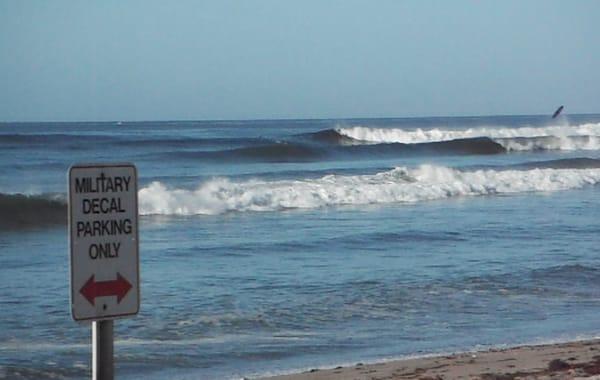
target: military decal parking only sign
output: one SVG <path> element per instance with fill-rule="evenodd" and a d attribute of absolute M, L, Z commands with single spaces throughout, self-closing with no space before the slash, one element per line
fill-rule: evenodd
<path fill-rule="evenodd" d="M 71 167 L 69 171 L 69 218 L 71 285 L 71 306 L 73 319 L 77 321 L 94 320 L 104 320 L 135 315 L 139 310 L 140 300 L 139 273 L 137 173 L 135 166 L 131 164 L 79 164 Z"/>

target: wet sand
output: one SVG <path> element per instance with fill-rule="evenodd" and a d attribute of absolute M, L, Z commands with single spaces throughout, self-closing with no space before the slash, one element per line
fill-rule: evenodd
<path fill-rule="evenodd" d="M 523 346 L 507 349 L 494 349 L 478 352 L 470 352 L 434 357 L 401 360 L 375 364 L 357 364 L 351 367 L 339 367 L 332 369 L 313 370 L 303 373 L 266 378 L 272 380 L 397 380 L 412 379 L 428 380 L 451 379 L 510 380 L 515 379 L 600 379 L 600 339 L 547 345 Z"/>

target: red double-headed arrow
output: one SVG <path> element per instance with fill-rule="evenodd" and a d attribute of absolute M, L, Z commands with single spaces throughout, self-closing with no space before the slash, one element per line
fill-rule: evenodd
<path fill-rule="evenodd" d="M 117 296 L 117 304 L 121 301 L 132 287 L 132 286 L 124 277 L 117 273 L 117 279 L 115 280 L 96 282 L 93 274 L 80 290 L 80 293 L 94 306 L 96 297 L 113 296 Z"/>

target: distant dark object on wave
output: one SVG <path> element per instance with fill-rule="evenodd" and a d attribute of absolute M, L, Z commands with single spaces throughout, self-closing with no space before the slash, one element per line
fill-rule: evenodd
<path fill-rule="evenodd" d="M 561 113 L 564 107 L 562 104 L 560 107 L 558 107 L 552 116 L 552 120 L 553 119 L 559 116 Z"/>

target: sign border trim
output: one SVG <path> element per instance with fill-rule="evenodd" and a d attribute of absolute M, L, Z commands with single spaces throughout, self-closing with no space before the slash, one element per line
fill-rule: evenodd
<path fill-rule="evenodd" d="M 80 164 L 74 164 L 69 167 L 67 179 L 68 191 L 68 221 L 70 272 L 70 303 L 71 315 L 74 320 L 78 322 L 92 321 L 111 320 L 136 315 L 140 312 L 141 296 L 140 292 L 141 284 L 139 258 L 139 211 L 138 188 L 138 176 L 137 167 L 132 163 L 84 163 Z M 106 315 L 99 318 L 95 317 L 83 318 L 77 318 L 75 315 L 74 305 L 75 291 L 73 285 L 74 281 L 73 258 L 73 244 L 72 227 L 71 223 L 73 218 L 71 203 L 71 178 L 73 169 L 98 168 L 118 168 L 121 167 L 127 167 L 133 169 L 135 177 L 135 204 L 136 226 L 136 253 L 137 291 L 137 306 L 135 312 L 122 314 Z"/>

